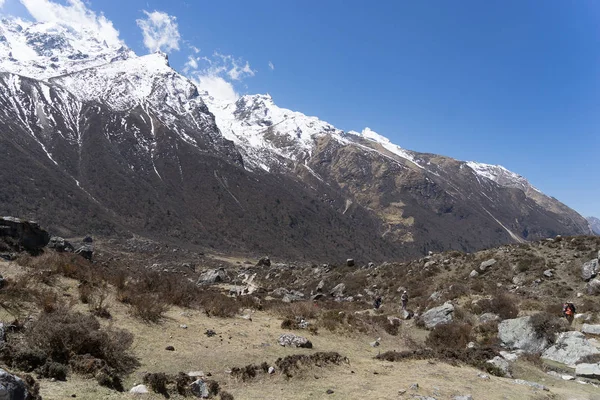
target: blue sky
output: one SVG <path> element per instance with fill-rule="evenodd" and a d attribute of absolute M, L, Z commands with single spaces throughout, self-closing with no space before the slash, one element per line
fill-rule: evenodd
<path fill-rule="evenodd" d="M 155 10 L 154 17 L 170 17 L 167 24 L 179 34 L 175 48 L 172 29 L 159 47 L 169 53 L 171 64 L 177 70 L 200 75 L 216 71 L 223 84 L 241 94 L 270 93 L 277 105 L 317 116 L 344 130 L 360 130 L 368 126 L 404 148 L 504 166 L 528 178 L 533 185 L 585 215 L 600 216 L 600 3 L 592 0 L 500 1 L 342 1 L 338 0 L 268 1 L 89 0 L 85 5 L 112 22 L 126 44 L 139 54 L 149 53 L 138 20 L 148 20 Z M 3 12 L 24 16 L 28 13 L 18 0 L 4 0 Z M 49 0 L 22 0 L 37 5 Z M 55 1 L 59 4 L 76 3 L 82 0 Z M 189 57 L 194 57 L 196 68 L 190 68 Z"/>

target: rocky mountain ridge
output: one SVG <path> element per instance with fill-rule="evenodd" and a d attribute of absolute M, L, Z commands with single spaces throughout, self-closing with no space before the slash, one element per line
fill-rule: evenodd
<path fill-rule="evenodd" d="M 587 222 L 588 220 L 591 229 L 596 235 L 600 235 L 600 219 L 592 216 L 588 217 L 587 218 Z"/>
<path fill-rule="evenodd" d="M 466 251 L 560 234 L 588 234 L 588 223 L 574 211 L 531 186 L 526 179 L 499 166 L 459 161 L 443 156 L 407 151 L 367 128 L 361 132 L 344 132 L 317 118 L 277 107 L 269 95 L 242 96 L 233 105 L 199 92 L 194 84 L 169 66 L 167 56 L 159 53 L 138 57 L 121 43 L 100 43 L 91 35 L 51 24 L 34 24 L 5 19 L 0 22 L 0 142 L 3 154 L 1 179 L 11 190 L 0 198 L 1 207 L 9 214 L 38 219 L 64 236 L 92 231 L 102 234 L 137 233 L 223 251 L 264 252 L 319 259 L 346 254 L 375 259 L 416 255 L 428 250 L 458 249 Z"/>

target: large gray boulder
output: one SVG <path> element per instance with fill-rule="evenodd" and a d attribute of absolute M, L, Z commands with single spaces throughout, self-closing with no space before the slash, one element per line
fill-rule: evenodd
<path fill-rule="evenodd" d="M 93 256 L 94 250 L 92 245 L 88 244 L 83 244 L 83 245 L 76 249 L 74 252 L 79 255 L 86 259 L 91 261 Z"/>
<path fill-rule="evenodd" d="M 538 336 L 531 323 L 531 317 L 529 316 L 513 319 L 508 319 L 501 322 L 498 327 L 498 336 L 503 346 L 510 349 L 519 349 L 529 353 L 536 353 L 541 352 L 548 347 L 549 344 L 546 338 Z"/>
<path fill-rule="evenodd" d="M 582 363 L 576 365 L 575 373 L 578 376 L 597 379 L 600 378 L 600 363 Z"/>
<path fill-rule="evenodd" d="M 343 295 L 346 287 L 344 283 L 341 283 L 337 285 L 330 291 L 331 296 L 338 297 L 344 296 Z"/>
<path fill-rule="evenodd" d="M 600 279 L 591 279 L 586 285 L 586 290 L 587 294 L 591 295 L 595 295 L 600 294 Z"/>
<path fill-rule="evenodd" d="M 312 343 L 306 338 L 289 333 L 281 335 L 278 340 L 278 344 L 285 347 L 312 348 Z"/>
<path fill-rule="evenodd" d="M 493 360 L 488 360 L 487 363 L 495 367 L 500 371 L 501 371 L 504 377 L 511 377 L 510 365 L 508 361 L 502 357 L 498 356 L 497 356 L 492 359 Z"/>
<path fill-rule="evenodd" d="M 3 369 L 0 369 L 0 400 L 25 400 L 28 396 L 28 392 L 25 383 L 19 378 L 9 373 Z"/>
<path fill-rule="evenodd" d="M 39 250 L 47 245 L 50 239 L 50 235 L 36 223 L 32 221 L 27 221 L 12 217 L 0 217 L 0 240 L 3 240 L 17 251 L 25 250 L 32 251 Z"/>
<path fill-rule="evenodd" d="M 453 319 L 454 306 L 449 302 L 439 306 L 426 311 L 421 317 L 421 318 L 425 325 L 427 329 L 431 329 L 440 324 L 450 323 Z"/>
<path fill-rule="evenodd" d="M 597 276 L 599 267 L 599 260 L 597 259 L 593 259 L 583 264 L 581 268 L 581 276 L 583 280 L 588 281 L 593 278 Z"/>
<path fill-rule="evenodd" d="M 58 236 L 55 236 L 51 237 L 49 242 L 47 246 L 49 248 L 51 248 L 59 252 L 72 252 L 75 250 L 72 244 L 63 238 Z"/>
<path fill-rule="evenodd" d="M 494 259 L 490 259 L 481 263 L 479 268 L 482 272 L 487 270 L 490 267 L 494 265 L 494 264 L 498 261 Z"/>
<path fill-rule="evenodd" d="M 190 385 L 191 394 L 192 393 L 195 397 L 202 398 L 209 398 L 210 394 L 207 385 L 204 381 L 203 379 L 199 379 L 195 381 Z"/>
<path fill-rule="evenodd" d="M 595 335 L 600 335 L 600 325 L 587 324 L 583 324 L 582 329 L 581 327 L 581 332 L 588 334 Z"/>
<path fill-rule="evenodd" d="M 541 358 L 564 364 L 572 368 L 585 357 L 591 355 L 600 354 L 600 351 L 585 338 L 585 335 L 580 332 L 572 331 L 560 333 L 555 343 L 555 344 L 544 351 Z"/>
<path fill-rule="evenodd" d="M 203 273 L 199 278 L 196 285 L 208 285 L 227 281 L 229 278 L 224 268 L 222 266 L 221 268 L 210 270 Z"/>

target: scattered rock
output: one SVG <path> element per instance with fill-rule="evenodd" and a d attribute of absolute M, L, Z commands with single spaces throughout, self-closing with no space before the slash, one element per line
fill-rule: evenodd
<path fill-rule="evenodd" d="M 581 329 L 582 332 L 585 333 L 593 335 L 600 335 L 600 325 L 584 324 L 583 325 Z"/>
<path fill-rule="evenodd" d="M 488 360 L 487 363 L 492 365 L 496 367 L 498 370 L 502 372 L 504 377 L 511 377 L 510 367 L 509 362 L 505 359 L 499 356 L 495 356 L 492 360 Z"/>
<path fill-rule="evenodd" d="M 600 293 L 600 279 L 591 279 L 586 285 L 586 292 L 590 295 L 596 295 Z"/>
<path fill-rule="evenodd" d="M 479 276 L 479 272 L 475 271 L 477 270 L 472 270 L 470 274 L 469 275 L 470 278 L 475 278 Z"/>
<path fill-rule="evenodd" d="M 479 373 L 478 376 L 480 378 L 486 380 L 490 380 L 490 379 L 489 375 L 483 373 Z"/>
<path fill-rule="evenodd" d="M 283 296 L 282 301 L 288 303 L 290 303 L 303 300 L 305 295 L 301 292 L 295 290 L 291 290 Z"/>
<path fill-rule="evenodd" d="M 59 252 L 72 252 L 75 250 L 72 244 L 63 238 L 58 236 L 55 236 L 51 237 L 49 242 L 47 246 L 49 248 L 51 248 Z"/>
<path fill-rule="evenodd" d="M 346 287 L 344 283 L 341 283 L 337 285 L 330 291 L 330 295 L 335 297 L 339 297 L 343 296 L 344 292 Z"/>
<path fill-rule="evenodd" d="M 316 288 L 316 292 L 318 293 L 322 293 L 323 289 L 325 285 L 325 284 L 324 280 L 321 280 L 317 286 Z"/>
<path fill-rule="evenodd" d="M 434 302 L 440 300 L 442 295 L 440 291 L 435 291 L 429 296 L 429 300 Z"/>
<path fill-rule="evenodd" d="M 88 244 L 84 244 L 75 250 L 74 253 L 79 255 L 84 258 L 91 261 L 93 257 L 94 250 L 92 245 Z"/>
<path fill-rule="evenodd" d="M 200 275 L 199 279 L 196 283 L 198 286 L 203 285 L 208 285 L 228 281 L 229 279 L 228 275 L 223 266 L 219 268 L 207 271 Z"/>
<path fill-rule="evenodd" d="M 414 383 L 408 388 L 411 390 L 417 390 L 419 389 L 419 385 L 418 383 Z"/>
<path fill-rule="evenodd" d="M 517 360 L 524 352 L 525 351 L 519 350 L 518 350 L 510 352 L 506 351 L 501 351 L 499 352 L 501 356 L 505 359 L 510 362 L 513 362 Z"/>
<path fill-rule="evenodd" d="M 205 333 L 206 336 L 208 337 L 212 337 L 216 335 L 216 332 L 214 330 L 210 329 L 208 329 Z"/>
<path fill-rule="evenodd" d="M 441 306 L 435 307 L 425 312 L 421 317 L 425 324 L 426 328 L 430 329 L 440 324 L 450 323 L 453 319 L 454 306 L 448 302 Z"/>
<path fill-rule="evenodd" d="M 592 319 L 592 315 L 587 313 L 577 313 L 576 315 L 575 313 L 574 319 L 575 321 L 584 322 L 590 321 Z"/>
<path fill-rule="evenodd" d="M 93 239 L 91 235 L 87 235 L 83 238 L 82 242 L 84 243 L 88 243 L 89 244 L 93 243 Z"/>
<path fill-rule="evenodd" d="M 272 366 L 271 365 L 268 369 L 268 374 L 274 374 L 275 372 L 275 368 Z"/>
<path fill-rule="evenodd" d="M 399 391 L 398 389 L 398 393 L 399 395 L 403 395 L 405 394 L 407 390 L 405 389 L 400 389 Z"/>
<path fill-rule="evenodd" d="M 479 316 L 479 322 L 481 323 L 485 323 L 491 321 L 498 321 L 501 319 L 500 318 L 497 314 L 491 313 L 485 313 Z"/>
<path fill-rule="evenodd" d="M 326 394 L 332 394 L 335 392 L 331 389 L 328 389 L 326 392 Z"/>
<path fill-rule="evenodd" d="M 136 386 L 132 387 L 129 392 L 133 394 L 145 394 L 149 393 L 148 389 L 146 386 L 146 385 L 141 384 Z"/>
<path fill-rule="evenodd" d="M 576 365 L 575 374 L 578 376 L 597 379 L 600 378 L 600 363 L 582 363 Z"/>
<path fill-rule="evenodd" d="M 0 369 L 0 399 L 5 400 L 24 400 L 28 398 L 29 394 L 26 387 L 24 382 L 18 377 L 9 373 L 3 369 Z"/>
<path fill-rule="evenodd" d="M 581 268 L 581 276 L 583 280 L 587 282 L 588 281 L 593 278 L 597 276 L 599 267 L 599 260 L 597 259 L 593 259 L 583 264 Z"/>
<path fill-rule="evenodd" d="M 209 392 L 208 388 L 206 384 L 203 379 L 199 379 L 195 381 L 190 385 L 190 387 L 191 391 L 194 396 L 202 398 L 208 398 L 209 396 Z"/>
<path fill-rule="evenodd" d="M 346 260 L 346 264 L 348 267 L 352 267 L 355 266 L 355 260 L 350 258 Z"/>
<path fill-rule="evenodd" d="M 455 396 L 451 399 L 456 400 L 473 400 L 473 397 L 470 395 L 462 395 L 460 396 Z"/>
<path fill-rule="evenodd" d="M 187 325 L 183 324 L 182 323 L 179 327 L 182 329 L 186 329 L 189 327 Z"/>
<path fill-rule="evenodd" d="M 205 375 L 203 371 L 191 371 L 187 373 L 188 376 L 194 378 L 204 377 Z"/>
<path fill-rule="evenodd" d="M 407 320 L 413 318 L 414 314 L 415 313 L 411 310 L 402 310 L 402 319 Z"/>
<path fill-rule="evenodd" d="M 278 340 L 278 344 L 285 347 L 312 348 L 312 343 L 306 338 L 289 333 L 281 335 Z"/>
<path fill-rule="evenodd" d="M 587 356 L 598 354 L 600 354 L 600 351 L 588 341 L 583 333 L 574 331 L 559 333 L 554 345 L 550 347 L 542 354 L 542 358 L 564 364 L 574 369 L 575 364 Z"/>
<path fill-rule="evenodd" d="M 370 343 L 371 348 L 372 347 L 376 347 L 380 346 L 380 344 L 379 340 L 376 340 Z"/>
<path fill-rule="evenodd" d="M 175 351 L 175 350 L 174 346 L 167 346 L 165 349 L 165 350 L 170 351 Z"/>
<path fill-rule="evenodd" d="M 505 320 L 500 323 L 498 327 L 498 336 L 503 345 L 504 346 L 510 349 L 520 349 L 528 353 L 533 353 L 542 352 L 549 344 L 546 338 L 537 335 L 531 323 L 531 319 L 530 315 L 525 317 Z"/>
<path fill-rule="evenodd" d="M 258 260 L 258 261 L 256 264 L 257 267 L 262 266 L 269 267 L 271 266 L 271 262 L 269 257 L 267 256 L 265 256 Z"/>
<path fill-rule="evenodd" d="M 493 266 L 497 261 L 494 259 L 490 259 L 481 263 L 479 268 L 482 272 L 486 271 L 489 267 Z"/>
<path fill-rule="evenodd" d="M 516 384 L 529 386 L 536 389 L 547 391 L 549 391 L 549 389 L 545 386 L 535 382 L 532 382 L 519 379 L 515 379 L 514 382 Z"/>
<path fill-rule="evenodd" d="M 424 264 L 424 268 L 428 269 L 429 268 L 434 266 L 438 263 L 434 260 L 430 260 L 432 261 L 429 261 Z"/>
<path fill-rule="evenodd" d="M 546 278 L 552 278 L 553 276 L 554 270 L 552 269 L 548 269 L 544 271 L 543 274 Z"/>

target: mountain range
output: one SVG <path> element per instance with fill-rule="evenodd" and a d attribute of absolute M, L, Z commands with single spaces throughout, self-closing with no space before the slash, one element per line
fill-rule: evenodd
<path fill-rule="evenodd" d="M 166 54 L 157 53 L 139 57 L 123 44 L 100 42 L 92 32 L 78 31 L 53 23 L 33 23 L 17 19 L 0 20 L 0 183 L 0 209 L 5 214 L 35 219 L 57 234 L 67 237 L 89 233 L 97 235 L 139 235 L 215 251 L 275 255 L 288 258 L 327 260 L 352 257 L 362 260 L 398 259 L 448 249 L 472 251 L 505 243 L 562 235 L 591 234 L 589 222 L 572 209 L 536 189 L 525 178 L 502 167 L 403 149 L 370 129 L 345 132 L 318 118 L 278 107 L 269 95 L 245 95 L 230 103 L 199 91 L 193 82 L 170 67 Z"/>
<path fill-rule="evenodd" d="M 588 222 L 591 230 L 597 235 L 600 235 L 600 219 L 595 217 L 589 216 L 591 217 L 587 217 Z"/>

